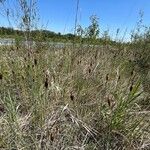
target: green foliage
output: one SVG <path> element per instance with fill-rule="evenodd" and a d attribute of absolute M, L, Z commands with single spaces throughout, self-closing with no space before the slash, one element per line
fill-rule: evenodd
<path fill-rule="evenodd" d="M 91 24 L 86 30 L 87 30 L 86 33 L 86 35 L 88 38 L 95 39 L 99 37 L 100 29 L 99 28 L 98 17 L 96 15 L 92 15 L 90 18 Z"/>
<path fill-rule="evenodd" d="M 131 45 L 133 56 L 132 63 L 134 64 L 135 68 L 136 71 L 142 76 L 142 80 L 143 86 L 145 90 L 146 91 L 150 91 L 150 85 L 149 87 L 150 79 L 149 73 L 150 67 L 150 27 L 147 27 L 143 25 L 143 14 L 144 13 L 140 12 L 140 18 L 138 22 L 137 23 L 137 27 L 135 32 L 133 32 L 132 37 L 132 41 Z"/>

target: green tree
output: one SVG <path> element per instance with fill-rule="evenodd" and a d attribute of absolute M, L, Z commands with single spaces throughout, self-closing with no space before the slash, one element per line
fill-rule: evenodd
<path fill-rule="evenodd" d="M 91 24 L 87 29 L 86 33 L 86 37 L 93 39 L 95 39 L 99 37 L 100 29 L 99 30 L 99 25 L 98 21 L 99 19 L 96 15 L 92 15 L 90 18 Z"/>

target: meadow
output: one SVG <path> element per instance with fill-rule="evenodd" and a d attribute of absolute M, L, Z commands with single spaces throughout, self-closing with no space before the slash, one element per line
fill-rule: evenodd
<path fill-rule="evenodd" d="M 77 25 L 78 13 L 78 2 L 76 13 L 74 34 L 61 35 L 47 30 L 37 30 L 38 24 L 36 1 L 19 0 L 15 3 L 17 7 L 7 8 L 7 4 L 5 0 L 1 0 L 0 3 L 2 14 L 4 13 L 9 22 L 14 21 L 19 29 L 8 28 L 0 27 L 0 38 L 11 38 L 15 40 L 15 44 L 11 45 L 0 45 L 0 150 L 150 150 L 150 28 L 142 25 L 142 17 L 137 24 L 137 29 L 132 33 L 130 42 L 124 42 L 120 40 L 113 41 L 106 30 L 103 34 L 103 38 L 99 36 L 101 29 L 98 23 L 98 19 L 95 15 L 90 17 L 90 25 L 85 29 Z M 119 33 L 117 29 L 116 38 Z"/>
<path fill-rule="evenodd" d="M 146 50 L 147 53 L 143 53 L 143 46 L 141 42 L 137 44 L 130 44 L 111 46 L 109 44 L 97 45 L 93 45 L 73 44 L 60 47 L 54 45 L 49 47 L 50 45 L 37 42 L 35 46 L 29 49 L 25 46 L 21 45 L 19 47 L 15 46 L 1 46 L 0 49 L 0 134 L 0 149 L 9 149 L 13 150 L 18 149 L 33 149 L 42 150 L 53 149 L 58 150 L 62 149 L 69 150 L 73 149 L 86 150 L 96 149 L 113 150 L 132 150 L 136 149 L 141 150 L 148 150 L 150 147 L 150 121 L 149 72 L 149 58 L 146 62 L 146 57 L 149 56 L 149 46 Z M 140 50 L 136 51 L 138 49 L 142 49 L 142 53 Z"/>

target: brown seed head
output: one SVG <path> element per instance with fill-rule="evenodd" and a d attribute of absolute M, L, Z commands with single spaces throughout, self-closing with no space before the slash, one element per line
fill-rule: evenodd
<path fill-rule="evenodd" d="M 47 90 L 48 87 L 48 78 L 46 76 L 46 79 L 44 85 Z"/>
<path fill-rule="evenodd" d="M 71 92 L 70 98 L 73 102 L 74 99 L 74 96 Z"/>
<path fill-rule="evenodd" d="M 132 69 L 131 73 L 131 77 L 132 76 L 134 71 Z"/>
<path fill-rule="evenodd" d="M 133 88 L 133 87 L 131 84 L 130 89 L 131 92 Z"/>
<path fill-rule="evenodd" d="M 91 69 L 89 67 L 89 75 L 91 73 Z"/>
<path fill-rule="evenodd" d="M 34 64 L 36 67 L 37 63 L 37 59 L 34 59 Z"/>
<path fill-rule="evenodd" d="M 106 80 L 107 82 L 109 78 L 109 74 L 107 74 L 106 76 Z"/>
<path fill-rule="evenodd" d="M 12 73 L 14 76 L 15 73 L 12 69 Z"/>
<path fill-rule="evenodd" d="M 3 105 L 1 103 L 0 105 L 0 113 L 3 113 L 5 110 Z"/>
<path fill-rule="evenodd" d="M 4 79 L 3 78 L 3 76 L 0 72 L 0 80 Z"/>

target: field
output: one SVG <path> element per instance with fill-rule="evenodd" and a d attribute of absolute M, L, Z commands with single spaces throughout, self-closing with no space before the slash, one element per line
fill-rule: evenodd
<path fill-rule="evenodd" d="M 144 54 L 142 45 L 130 44 L 111 46 L 108 44 L 98 46 L 78 44 L 66 45 L 59 47 L 56 44 L 50 47 L 46 44 L 37 43 L 33 48 L 28 48 L 24 46 L 0 46 L 0 149 L 13 150 L 27 150 L 34 149 L 39 150 L 43 149 L 56 150 L 113 150 L 150 150 L 150 97 L 149 58 L 149 48 Z"/>

